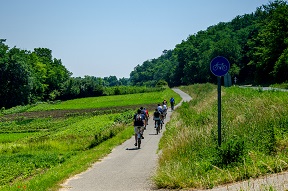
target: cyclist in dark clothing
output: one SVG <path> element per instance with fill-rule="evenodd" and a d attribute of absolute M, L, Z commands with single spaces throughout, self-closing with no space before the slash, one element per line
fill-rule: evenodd
<path fill-rule="evenodd" d="M 134 116 L 134 125 L 135 141 L 135 146 L 137 146 L 137 134 L 140 132 L 142 139 L 144 139 L 143 133 L 144 133 L 145 117 L 142 113 L 141 115 L 141 111 L 142 110 L 138 109 L 136 114 Z"/>
<path fill-rule="evenodd" d="M 154 114 L 153 115 L 153 119 L 155 122 L 155 129 L 156 127 L 156 123 L 160 121 L 161 119 L 160 118 L 161 114 L 157 108 L 156 107 Z"/>
<path fill-rule="evenodd" d="M 174 110 L 175 100 L 172 96 L 170 100 L 171 110 Z"/>
<path fill-rule="evenodd" d="M 145 118 L 144 129 L 146 129 L 146 127 L 148 124 L 147 125 L 148 121 L 148 117 L 146 111 L 146 109 L 142 107 L 140 107 L 141 113 L 142 114 L 146 117 Z"/>

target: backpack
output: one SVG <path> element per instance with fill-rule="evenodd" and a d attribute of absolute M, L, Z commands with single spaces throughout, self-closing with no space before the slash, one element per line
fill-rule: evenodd
<path fill-rule="evenodd" d="M 146 110 L 141 110 L 141 115 L 142 113 L 145 117 L 146 115 Z"/>
<path fill-rule="evenodd" d="M 141 114 L 137 114 L 135 120 L 135 121 L 139 122 L 143 122 L 141 121 L 143 120 Z"/>
<path fill-rule="evenodd" d="M 159 111 L 155 111 L 154 113 L 154 117 L 159 118 L 161 113 Z"/>

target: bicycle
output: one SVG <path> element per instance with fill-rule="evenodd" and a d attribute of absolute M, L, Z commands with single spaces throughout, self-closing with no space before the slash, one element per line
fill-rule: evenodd
<path fill-rule="evenodd" d="M 136 145 L 139 150 L 141 146 L 141 141 L 142 137 L 141 128 L 143 127 L 139 126 L 137 128 L 137 146 L 135 143 L 135 147 Z"/>
<path fill-rule="evenodd" d="M 160 119 L 156 119 L 155 122 L 155 127 L 157 136 L 160 132 L 160 126 L 162 130 L 161 124 L 162 126 L 162 123 Z"/>
<path fill-rule="evenodd" d="M 163 120 L 166 119 L 167 114 L 167 110 L 166 108 L 163 112 Z"/>
<path fill-rule="evenodd" d="M 149 118 L 146 114 L 145 121 L 145 125 L 144 130 L 146 130 L 146 126 L 148 125 Z"/>
<path fill-rule="evenodd" d="M 160 127 L 161 131 L 164 123 L 164 119 L 165 119 L 164 113 L 161 113 L 160 116 Z"/>
<path fill-rule="evenodd" d="M 171 103 L 171 111 L 175 110 L 174 109 L 174 103 Z"/>

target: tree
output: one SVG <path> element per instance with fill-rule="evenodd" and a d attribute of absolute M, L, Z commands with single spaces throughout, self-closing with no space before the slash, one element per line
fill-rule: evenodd
<path fill-rule="evenodd" d="M 159 87 L 168 86 L 168 83 L 164 80 L 159 80 L 156 85 L 156 87 Z"/>
<path fill-rule="evenodd" d="M 80 77 L 76 77 L 76 78 L 71 77 L 65 82 L 64 82 L 61 90 L 61 94 L 60 98 L 64 100 L 66 100 L 78 98 L 80 97 L 81 87 L 81 79 Z"/>
<path fill-rule="evenodd" d="M 275 63 L 284 63 L 278 60 L 285 54 L 284 52 L 287 47 L 286 39 L 288 38 L 288 26 L 287 28 L 288 20 L 288 9 L 287 2 L 278 0 L 267 5 L 263 5 L 260 10 L 258 8 L 257 13 L 261 19 L 260 18 L 258 24 L 259 32 L 249 41 L 250 51 L 250 57 L 251 59 L 250 64 L 254 66 L 256 70 L 256 78 L 255 80 L 259 83 L 264 83 L 283 82 L 285 79 L 277 77 L 280 71 L 279 70 L 281 67 L 276 66 Z"/>
<path fill-rule="evenodd" d="M 40 77 L 44 81 L 41 83 L 45 84 L 45 90 L 44 99 L 47 99 L 56 98 L 58 94 L 62 88 L 63 84 L 67 81 L 72 74 L 72 73 L 68 71 L 62 63 L 61 59 L 55 59 L 57 58 L 52 59 L 52 51 L 46 48 L 35 48 L 33 53 L 38 57 L 38 61 L 40 61 L 36 64 L 42 69 L 42 78 Z"/>
<path fill-rule="evenodd" d="M 80 97 L 88 97 L 99 96 L 103 95 L 103 89 L 102 80 L 99 78 L 91 76 L 84 76 L 84 79 L 81 80 L 80 93 Z"/>
<path fill-rule="evenodd" d="M 6 60 L 2 60 L 0 67 L 0 106 L 8 108 L 18 105 L 22 105 L 30 103 L 31 89 L 31 81 L 29 68 L 27 64 L 27 51 L 21 50 L 15 47 L 6 52 Z M 7 48 L 3 47 L 7 50 Z"/>

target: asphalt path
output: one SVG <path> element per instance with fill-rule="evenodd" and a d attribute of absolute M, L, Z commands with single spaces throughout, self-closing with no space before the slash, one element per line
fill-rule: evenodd
<path fill-rule="evenodd" d="M 262 87 L 258 86 L 260 87 L 255 86 L 251 86 L 247 85 L 245 86 L 238 86 L 241 88 L 251 88 L 256 90 L 271 91 L 279 91 L 288 92 L 288 90 L 286 89 L 277 88 L 269 87 Z"/>
<path fill-rule="evenodd" d="M 112 150 L 112 152 L 100 161 L 93 164 L 91 168 L 84 172 L 68 179 L 62 186 L 64 187 L 59 190 L 62 191 L 133 191 L 141 191 L 156 190 L 156 187 L 151 179 L 156 170 L 158 155 L 158 144 L 165 128 L 165 124 L 169 121 L 173 112 L 169 107 L 163 128 L 161 133 L 157 135 L 154 126 L 154 122 L 152 117 L 150 117 L 146 130 L 144 132 L 144 139 L 142 139 L 141 149 L 138 149 L 134 146 L 135 140 L 134 136 Z M 182 101 L 176 103 L 175 109 L 180 106 L 183 101 L 190 101 L 192 98 L 187 94 L 178 89 L 172 89 L 182 97 Z M 153 111 L 149 111 L 150 116 L 153 116 Z"/>

